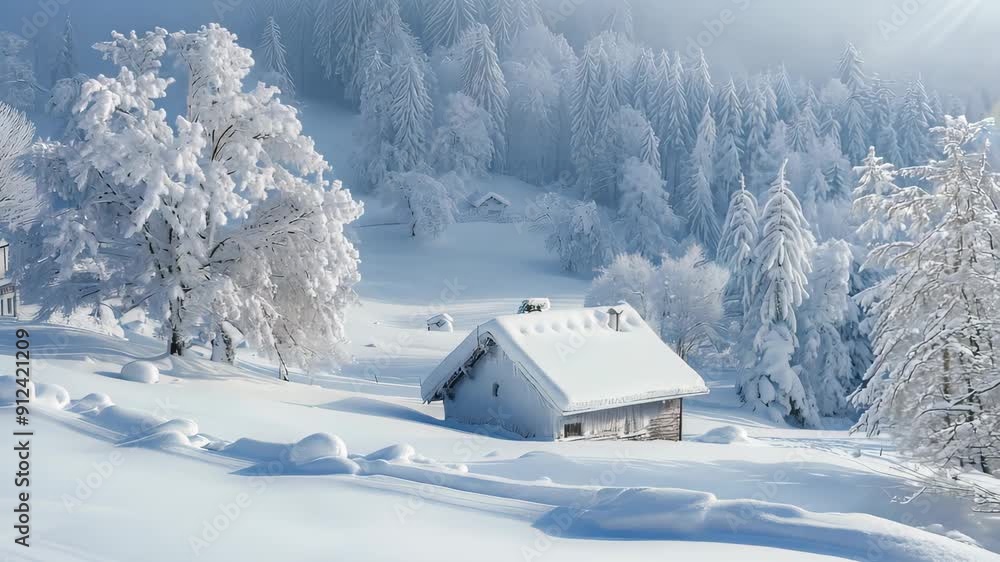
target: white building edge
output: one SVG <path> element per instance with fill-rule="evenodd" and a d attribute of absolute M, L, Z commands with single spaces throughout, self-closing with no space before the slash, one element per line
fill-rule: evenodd
<path fill-rule="evenodd" d="M 425 402 L 443 400 L 446 418 L 463 423 L 497 426 L 531 439 L 620 438 L 681 440 L 683 398 L 709 393 L 703 379 L 665 344 L 629 305 L 543 312 L 499 317 L 478 327 L 422 382 L 421 389 Z"/>

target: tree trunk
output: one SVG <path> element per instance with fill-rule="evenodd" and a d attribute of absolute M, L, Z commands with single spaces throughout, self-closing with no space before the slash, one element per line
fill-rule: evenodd
<path fill-rule="evenodd" d="M 181 304 L 179 299 L 171 301 L 169 322 L 170 328 L 170 338 L 168 344 L 168 354 L 174 356 L 183 356 L 186 347 L 181 326 Z"/>
<path fill-rule="evenodd" d="M 212 361 L 225 363 L 231 365 L 235 365 L 236 357 L 236 351 L 232 337 L 224 328 L 220 323 L 212 343 L 212 354 L 211 359 Z"/>

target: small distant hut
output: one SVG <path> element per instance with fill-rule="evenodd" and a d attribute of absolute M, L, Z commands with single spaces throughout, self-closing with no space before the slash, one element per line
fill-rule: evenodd
<path fill-rule="evenodd" d="M 470 202 L 472 206 L 480 216 L 494 217 L 498 217 L 504 214 L 511 205 L 510 201 L 498 194 L 491 191 L 473 198 Z"/>
<path fill-rule="evenodd" d="M 427 320 L 427 331 L 444 332 L 454 332 L 454 320 L 448 313 L 441 313 L 432 317 Z"/>

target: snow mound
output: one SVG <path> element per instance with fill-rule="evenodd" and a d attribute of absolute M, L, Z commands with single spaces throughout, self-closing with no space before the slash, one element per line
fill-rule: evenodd
<path fill-rule="evenodd" d="M 166 422 L 166 419 L 143 411 L 128 408 L 112 404 L 89 415 L 93 422 L 104 428 L 129 437 L 139 436 Z"/>
<path fill-rule="evenodd" d="M 722 444 L 751 443 L 753 440 L 748 435 L 744 428 L 735 426 L 723 426 L 711 430 L 698 437 L 693 438 L 692 441 L 703 443 Z"/>
<path fill-rule="evenodd" d="M 378 461 L 410 463 L 417 455 L 413 446 L 406 444 L 396 444 L 376 451 L 363 458 L 368 461 Z"/>
<path fill-rule="evenodd" d="M 293 465 L 300 466 L 322 459 L 331 458 L 347 458 L 348 452 L 346 445 L 340 437 L 322 433 L 315 433 L 304 438 L 292 446 L 289 452 L 289 460 Z"/>
<path fill-rule="evenodd" d="M 593 503 L 586 507 L 562 507 L 554 509 L 535 524 L 540 529 L 556 528 L 562 532 L 561 536 L 612 539 L 647 540 L 690 540 L 773 546 L 856 559 L 869 559 L 875 551 L 880 559 L 899 561 L 935 561 L 970 562 L 982 560 L 983 551 L 951 539 L 866 514 L 815 513 L 790 505 L 751 500 L 719 500 L 713 494 L 687 490 L 638 488 L 607 488 L 599 491 Z"/>
<path fill-rule="evenodd" d="M 69 406 L 68 411 L 80 414 L 98 414 L 104 409 L 114 404 L 108 395 L 101 393 L 91 393 L 81 399 L 72 401 L 71 405 Z"/>
<path fill-rule="evenodd" d="M 15 405 L 19 399 L 24 399 L 25 390 L 32 404 L 41 405 L 55 409 L 64 409 L 70 404 L 70 394 L 62 387 L 57 385 L 44 383 L 36 383 L 29 381 L 22 387 L 14 376 L 4 375 L 0 377 L 0 406 L 8 406 Z M 19 395 L 18 390 L 23 390 Z"/>
<path fill-rule="evenodd" d="M 123 366 L 121 370 L 121 379 L 147 384 L 153 384 L 159 381 L 159 369 L 153 364 L 147 361 L 140 360 L 129 363 Z"/>

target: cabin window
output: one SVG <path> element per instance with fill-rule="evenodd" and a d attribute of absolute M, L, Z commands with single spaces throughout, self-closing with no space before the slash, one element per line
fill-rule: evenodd
<path fill-rule="evenodd" d="M 583 437 L 582 425 L 581 421 L 574 423 L 564 424 L 564 437 L 568 438 L 571 437 Z"/>
<path fill-rule="evenodd" d="M 498 397 L 499 395 L 499 390 L 500 386 L 498 383 L 494 383 L 492 387 L 492 393 L 493 397 Z"/>

